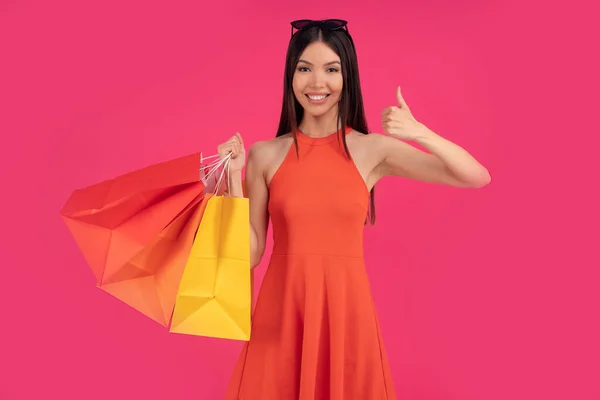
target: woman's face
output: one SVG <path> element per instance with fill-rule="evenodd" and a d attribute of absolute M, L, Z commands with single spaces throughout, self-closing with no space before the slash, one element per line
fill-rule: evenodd
<path fill-rule="evenodd" d="M 304 50 L 296 67 L 293 78 L 293 90 L 296 98 L 303 107 L 305 112 L 316 116 L 320 116 L 332 111 L 337 113 L 337 106 L 340 99 L 343 85 L 343 78 L 341 70 L 341 65 L 339 56 L 328 46 L 322 42 L 313 42 Z"/>

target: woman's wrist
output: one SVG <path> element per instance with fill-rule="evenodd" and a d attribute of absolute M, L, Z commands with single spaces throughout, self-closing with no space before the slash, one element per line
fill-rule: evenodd
<path fill-rule="evenodd" d="M 238 171 L 230 171 L 229 181 L 231 186 L 228 191 L 230 196 L 237 197 L 244 197 L 243 189 L 242 176 L 242 171 L 240 170 Z"/>

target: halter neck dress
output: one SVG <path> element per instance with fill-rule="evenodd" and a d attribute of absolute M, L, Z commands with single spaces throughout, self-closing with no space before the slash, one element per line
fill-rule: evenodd
<path fill-rule="evenodd" d="M 273 230 L 273 250 L 262 284 L 253 315 L 251 340 L 245 343 L 226 392 L 226 400 L 387 400 L 396 399 L 389 365 L 379 327 L 363 256 L 363 232 L 368 210 L 369 191 L 353 160 L 345 153 L 340 131 L 325 137 L 314 138 L 297 131 L 299 158 L 293 143 L 270 183 L 269 209 Z"/>

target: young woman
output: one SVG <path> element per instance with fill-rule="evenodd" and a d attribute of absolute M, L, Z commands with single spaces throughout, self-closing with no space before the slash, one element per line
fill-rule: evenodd
<path fill-rule="evenodd" d="M 292 35 L 286 58 L 283 106 L 276 138 L 255 143 L 249 150 L 245 176 L 246 193 L 250 200 L 251 266 L 258 266 L 264 254 L 269 217 L 273 225 L 274 246 L 253 316 L 253 329 L 250 341 L 246 343 L 235 369 L 226 396 L 227 400 L 375 400 L 396 399 L 392 378 L 380 332 L 363 259 L 362 241 L 364 224 L 375 220 L 373 186 L 384 176 L 400 176 L 421 181 L 467 188 L 479 188 L 490 183 L 489 173 L 468 152 L 433 132 L 413 117 L 398 87 L 397 94 L 398 105 L 382 111 L 384 134 L 369 134 L 364 112 L 355 47 L 344 20 L 292 21 Z M 239 133 L 218 147 L 220 157 L 230 154 L 230 195 L 243 197 L 242 174 L 247 155 Z M 429 150 L 424 152 L 404 142 L 415 141 Z"/>

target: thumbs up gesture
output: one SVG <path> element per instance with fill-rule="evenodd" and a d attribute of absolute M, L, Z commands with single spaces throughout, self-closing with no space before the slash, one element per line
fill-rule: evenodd
<path fill-rule="evenodd" d="M 397 138 L 410 141 L 416 139 L 422 131 L 423 127 L 413 116 L 401 93 L 401 89 L 398 85 L 397 92 L 397 96 L 398 106 L 392 106 L 383 110 L 382 117 L 383 131 L 388 134 Z"/>

